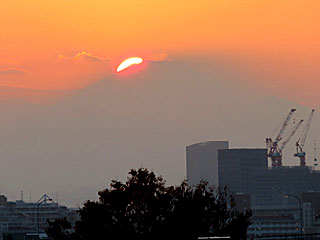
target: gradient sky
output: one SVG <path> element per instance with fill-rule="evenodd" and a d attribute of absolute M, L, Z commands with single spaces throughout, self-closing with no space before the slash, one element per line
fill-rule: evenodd
<path fill-rule="evenodd" d="M 62 203 L 74 206 L 81 203 L 87 198 L 94 198 L 96 190 L 103 187 L 112 178 L 123 178 L 130 168 L 144 166 L 154 169 L 167 178 L 169 183 L 178 183 L 185 176 L 184 155 L 185 145 L 205 140 L 230 140 L 232 147 L 263 147 L 266 135 L 270 135 L 292 106 L 300 110 L 297 116 L 305 118 L 311 108 L 320 106 L 320 0 L 191 0 L 185 1 L 151 0 L 0 0 L 0 108 L 2 115 L 0 122 L 0 156 L 3 171 L 0 175 L 1 191 L 11 198 L 18 197 L 20 190 L 24 190 L 27 197 L 29 191 L 36 201 L 44 192 L 55 195 L 58 191 Z M 146 60 L 146 66 L 141 72 L 125 76 L 117 76 L 114 70 L 124 57 L 139 56 Z M 293 150 L 292 145 L 287 151 L 289 157 Z"/>

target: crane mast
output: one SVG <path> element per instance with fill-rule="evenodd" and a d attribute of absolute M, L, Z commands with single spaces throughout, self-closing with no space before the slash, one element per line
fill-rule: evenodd
<path fill-rule="evenodd" d="M 266 144 L 268 153 L 268 157 L 270 157 L 272 162 L 272 167 L 275 167 L 282 166 L 282 149 L 284 148 L 281 149 L 278 144 L 281 141 L 285 131 L 296 109 L 291 109 L 285 120 L 282 125 L 278 134 L 274 142 L 271 138 L 266 138 Z"/>
<path fill-rule="evenodd" d="M 306 157 L 306 152 L 303 150 L 308 133 L 310 128 L 313 116 L 315 110 L 313 108 L 312 110 L 307 121 L 306 125 L 303 130 L 300 137 L 299 138 L 296 143 L 296 151 L 297 151 L 294 155 L 294 156 L 299 158 L 300 160 L 300 166 L 306 166 L 306 160 L 305 155 Z"/>

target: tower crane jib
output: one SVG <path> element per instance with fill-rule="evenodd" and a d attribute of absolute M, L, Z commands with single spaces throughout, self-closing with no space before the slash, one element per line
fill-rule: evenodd
<path fill-rule="evenodd" d="M 305 120 L 300 120 L 298 124 L 297 124 L 289 135 L 287 139 L 283 142 L 280 148 L 281 152 L 287 144 L 291 139 L 296 132 L 299 128 L 303 122 Z"/>
<path fill-rule="evenodd" d="M 305 166 L 306 164 L 306 160 L 305 155 L 306 157 L 306 152 L 303 150 L 306 140 L 311 124 L 314 113 L 315 110 L 313 108 L 308 118 L 306 125 L 303 130 L 301 134 L 296 143 L 296 151 L 297 151 L 294 155 L 294 156 L 299 158 L 300 160 L 300 166 Z"/>
<path fill-rule="evenodd" d="M 310 128 L 313 116 L 315 110 L 313 109 L 310 114 L 305 127 L 303 130 L 301 135 L 297 142 L 299 143 L 300 141 L 300 145 L 302 149 L 304 147 L 307 136 Z"/>
<path fill-rule="evenodd" d="M 293 115 L 296 110 L 297 109 L 291 109 L 291 110 L 287 116 L 277 136 L 275 142 L 277 142 L 281 141 L 283 135 L 285 130 L 287 127 Z"/>

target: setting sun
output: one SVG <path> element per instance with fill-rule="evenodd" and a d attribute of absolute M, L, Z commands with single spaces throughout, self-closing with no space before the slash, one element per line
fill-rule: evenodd
<path fill-rule="evenodd" d="M 143 59 L 138 57 L 132 57 L 130 58 L 129 58 L 123 61 L 118 67 L 116 71 L 119 72 L 135 64 L 139 64 L 143 62 Z"/>

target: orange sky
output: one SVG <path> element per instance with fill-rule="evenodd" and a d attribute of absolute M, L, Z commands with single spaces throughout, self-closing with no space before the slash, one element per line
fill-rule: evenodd
<path fill-rule="evenodd" d="M 128 169 L 143 166 L 155 170 L 171 183 L 178 183 L 185 178 L 185 146 L 208 140 L 230 140 L 230 147 L 264 147 L 265 138 L 271 136 L 274 129 L 292 107 L 297 108 L 296 120 L 307 117 L 312 106 L 319 111 L 320 101 L 320 0 L 0 0 L 0 108 L 1 116 L 0 133 L 0 157 L 3 171 L 0 177 L 3 193 L 11 198 L 12 191 L 18 196 L 22 190 L 33 193 L 35 202 L 44 193 L 59 193 L 59 202 L 66 203 L 64 196 L 69 196 L 71 206 L 77 207 L 92 196 L 110 180 L 127 175 Z M 115 75 L 115 69 L 124 57 L 139 56 L 144 58 L 145 67 L 133 74 Z M 313 139 L 320 139 L 320 129 L 310 131 L 307 160 L 310 166 L 313 162 Z M 290 165 L 297 164 L 292 156 L 296 148 L 293 140 L 286 149 L 284 162 Z M 76 201 L 74 191 L 87 194 Z M 314 126 L 319 126 L 320 120 L 316 113 Z M 89 190 L 76 190 L 82 186 Z"/>
<path fill-rule="evenodd" d="M 264 0 L 153 0 L 89 0 L 0 0 L 0 86 L 52 90 L 60 90 L 81 88 L 113 73 L 115 59 L 132 54 L 141 55 L 147 59 L 163 61 L 168 57 L 172 59 L 189 57 L 195 55 L 213 56 L 219 54 L 241 59 L 250 74 L 267 76 L 273 79 L 300 76 L 292 85 L 297 91 L 300 79 L 311 75 L 319 78 L 320 40 L 320 0 L 280 0 L 276 1 Z M 284 80 L 283 87 L 294 80 Z M 310 83 L 319 85 L 314 78 Z M 302 63 L 304 68 L 298 68 Z"/>

